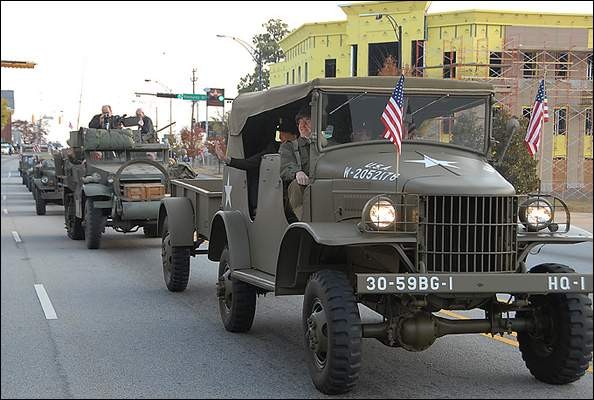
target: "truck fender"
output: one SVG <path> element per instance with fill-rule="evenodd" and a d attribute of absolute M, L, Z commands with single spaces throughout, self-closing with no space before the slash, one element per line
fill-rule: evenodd
<path fill-rule="evenodd" d="M 213 218 L 209 238 L 208 258 L 212 261 L 219 261 L 224 248 L 228 245 L 230 267 L 234 269 L 251 268 L 251 263 L 249 239 L 244 215 L 239 211 L 236 210 L 232 211 L 218 211 Z"/>
<path fill-rule="evenodd" d="M 312 233 L 305 224 L 291 224 L 287 229 L 280 244 L 275 283 L 275 295 L 292 294 L 303 294 L 307 277 L 299 273 L 301 268 L 300 264 L 300 260 L 308 260 L 311 252 L 312 248 L 318 244 Z"/>
<path fill-rule="evenodd" d="M 112 189 L 103 184 L 95 183 L 86 183 L 88 184 L 83 184 L 82 188 L 83 194 L 84 192 L 84 197 L 107 197 L 111 198 L 112 194 Z"/>
<path fill-rule="evenodd" d="M 172 197 L 162 199 L 158 216 L 158 231 L 161 236 L 163 235 L 163 228 L 165 217 L 168 219 L 168 230 L 170 234 L 172 246 L 179 247 L 190 247 L 194 245 L 193 235 L 194 233 L 194 210 L 191 202 L 188 198 L 182 197 Z"/>

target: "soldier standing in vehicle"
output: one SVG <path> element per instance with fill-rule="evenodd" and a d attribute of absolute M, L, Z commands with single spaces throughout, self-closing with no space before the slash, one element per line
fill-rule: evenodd
<path fill-rule="evenodd" d="M 295 119 L 300 135 L 296 140 L 287 141 L 280 146 L 279 152 L 281 156 L 281 178 L 288 187 L 287 191 L 289 203 L 297 218 L 301 220 L 302 216 L 303 200 L 303 195 L 305 188 L 309 183 L 309 175 L 310 171 L 309 154 L 311 131 L 311 113 L 309 107 L 305 106 L 296 115 Z"/>
<path fill-rule="evenodd" d="M 152 121 L 149 117 L 145 115 L 144 111 L 140 107 L 136 111 L 136 116 L 138 119 L 138 125 L 140 130 L 141 140 L 142 143 L 156 143 L 158 142 L 156 134 L 153 125 Z"/>
<path fill-rule="evenodd" d="M 102 129 L 108 129 L 112 128 L 113 120 L 112 110 L 110 105 L 103 105 L 101 110 L 101 114 L 95 115 L 89 123 L 89 128 Z"/>

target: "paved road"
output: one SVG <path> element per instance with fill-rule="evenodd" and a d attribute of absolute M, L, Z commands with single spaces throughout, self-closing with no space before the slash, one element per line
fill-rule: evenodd
<path fill-rule="evenodd" d="M 1 398 L 141 397 L 164 398 L 212 397 L 253 398 L 324 398 L 312 385 L 304 361 L 301 333 L 301 297 L 259 297 L 254 327 L 248 334 L 232 334 L 225 331 L 219 318 L 215 293 L 216 266 L 204 258 L 193 258 L 190 283 L 186 292 L 175 294 L 167 291 L 162 280 L 159 239 L 146 239 L 139 233 L 124 235 L 108 230 L 101 250 L 87 250 L 82 242 L 73 241 L 64 236 L 62 207 L 50 205 L 46 216 L 35 216 L 33 199 L 16 176 L 16 160 L 2 157 L 2 197 L 1 234 Z M 592 398 L 593 381 L 591 372 L 576 383 L 560 387 L 539 383 L 527 371 L 512 338 L 502 342 L 478 334 L 441 338 L 429 350 L 417 353 L 388 348 L 371 339 L 364 341 L 362 370 L 358 387 L 346 397 L 463 398 Z M 44 286 L 58 319 L 46 319 L 34 288 L 35 284 Z M 575 264 L 592 267 L 591 248 L 572 252 L 591 252 L 585 257 L 576 259 Z M 22 242 L 16 243 L 12 231 L 17 232 Z M 369 312 L 363 312 L 364 319 L 376 318 Z M 562 260 L 567 254 L 556 252 Z"/>

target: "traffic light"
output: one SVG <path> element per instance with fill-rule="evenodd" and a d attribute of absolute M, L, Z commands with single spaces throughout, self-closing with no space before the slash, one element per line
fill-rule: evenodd
<path fill-rule="evenodd" d="M 224 89 L 211 88 L 207 93 L 208 98 L 207 99 L 207 105 L 210 106 L 220 107 L 224 106 L 224 102 L 225 98 L 224 93 Z"/>

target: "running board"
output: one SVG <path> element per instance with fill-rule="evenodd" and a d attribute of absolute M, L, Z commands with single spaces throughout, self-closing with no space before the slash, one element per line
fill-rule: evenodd
<path fill-rule="evenodd" d="M 241 270 L 233 270 L 230 276 L 244 282 L 248 283 L 260 288 L 264 289 L 268 291 L 274 292 L 275 289 L 274 276 L 270 274 L 252 268 Z"/>

